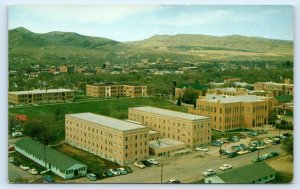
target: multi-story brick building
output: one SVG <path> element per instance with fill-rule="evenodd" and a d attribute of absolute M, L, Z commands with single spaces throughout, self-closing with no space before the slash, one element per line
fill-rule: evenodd
<path fill-rule="evenodd" d="M 285 83 L 281 83 L 267 82 L 260 82 L 254 83 L 254 90 L 262 90 L 267 91 L 268 95 L 271 96 L 288 95 L 293 95 L 294 93 L 294 85 L 290 83 L 292 82 L 289 80 L 285 80 Z"/>
<path fill-rule="evenodd" d="M 207 116 L 211 117 L 212 121 L 212 129 L 223 131 L 227 130 L 231 130 L 241 128 L 255 129 L 255 128 L 263 126 L 267 124 L 269 111 L 273 109 L 277 102 L 273 97 L 266 97 L 251 95 L 233 96 L 219 95 L 207 94 L 209 95 L 199 97 L 196 102 L 196 108 L 190 108 L 189 113 L 198 115 Z"/>
<path fill-rule="evenodd" d="M 132 163 L 137 160 L 141 160 L 147 158 L 149 155 L 149 128 L 141 125 L 91 113 L 79 113 L 77 114 L 69 114 L 65 116 L 65 124 L 66 142 L 71 145 L 99 156 L 103 158 L 117 163 L 121 165 L 126 165 Z"/>
<path fill-rule="evenodd" d="M 33 104 L 50 103 L 57 102 L 74 101 L 74 90 L 64 89 L 50 89 L 42 90 L 36 89 L 38 90 L 23 91 L 19 91 L 9 92 L 9 103 L 18 104 Z"/>
<path fill-rule="evenodd" d="M 132 97 L 143 97 L 147 96 L 147 88 L 145 85 L 133 84 L 119 84 L 121 85 L 115 84 L 102 84 L 98 85 L 86 85 L 86 94 L 87 96 L 100 97 L 119 97 L 123 96 Z"/>
<path fill-rule="evenodd" d="M 211 119 L 208 117 L 194 115 L 190 114 L 151 107 L 146 106 L 146 107 L 129 108 L 129 119 L 139 122 L 143 125 L 147 126 L 152 130 L 156 131 L 160 133 L 160 137 L 164 138 L 168 138 L 180 141 L 185 143 L 187 147 L 192 147 L 204 144 L 210 144 L 211 140 Z"/>

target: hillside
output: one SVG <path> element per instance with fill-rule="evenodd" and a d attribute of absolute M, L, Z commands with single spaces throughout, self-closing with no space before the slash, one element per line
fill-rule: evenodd
<path fill-rule="evenodd" d="M 137 62 L 144 58 L 154 61 L 158 59 L 168 59 L 172 61 L 191 61 L 195 62 L 208 61 L 241 61 L 248 60 L 253 61 L 268 60 L 272 61 L 283 60 L 293 60 L 293 42 L 289 41 L 277 40 L 252 37 L 248 37 L 236 35 L 219 37 L 204 35 L 185 34 L 171 35 L 157 35 L 141 41 L 129 42 L 123 43 L 109 39 L 97 37 L 86 36 L 70 32 L 52 32 L 41 34 L 34 33 L 24 28 L 17 28 L 9 31 L 9 62 L 11 67 L 30 64 L 42 63 L 54 65 L 65 64 L 74 64 L 81 65 L 92 64 L 101 65 L 102 63 L 111 59 L 107 58 L 109 54 L 113 54 L 116 63 L 133 62 Z"/>

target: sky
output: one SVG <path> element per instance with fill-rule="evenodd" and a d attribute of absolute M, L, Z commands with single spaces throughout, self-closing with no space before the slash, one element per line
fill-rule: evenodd
<path fill-rule="evenodd" d="M 292 6 L 270 5 L 253 6 L 241 5 L 225 5 L 223 6 L 217 5 L 116 5 L 9 5 L 8 24 L 9 29 L 13 29 L 19 27 L 24 27 L 35 33 L 44 33 L 54 31 L 75 32 L 84 35 L 103 37 L 120 41 L 135 41 L 145 39 L 157 34 L 166 34 L 170 35 L 181 34 L 202 34 L 218 36 L 232 35 L 237 34 L 237 35 L 254 36 L 274 39 L 293 40 L 294 36 L 294 11 Z"/>

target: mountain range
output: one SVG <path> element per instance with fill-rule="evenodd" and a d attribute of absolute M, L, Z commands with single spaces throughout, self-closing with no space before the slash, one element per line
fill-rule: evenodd
<path fill-rule="evenodd" d="M 272 61 L 285 60 L 293 60 L 293 41 L 289 41 L 256 37 L 250 37 L 238 35 L 223 36 L 221 37 L 205 35 L 188 34 L 166 35 L 156 35 L 144 40 L 128 42 L 119 42 L 111 39 L 96 37 L 86 36 L 70 32 L 62 32 L 56 31 L 42 34 L 34 33 L 22 27 L 9 30 L 9 60 L 10 64 L 18 64 L 21 58 L 28 63 L 44 62 L 48 64 L 68 64 L 91 63 L 100 63 L 107 60 L 108 54 L 114 54 L 116 58 L 121 63 L 125 61 L 138 61 L 143 58 L 148 59 L 168 59 L 178 61 L 190 60 L 194 62 L 212 61 L 243 61 L 247 60 L 254 61 L 268 60 Z"/>

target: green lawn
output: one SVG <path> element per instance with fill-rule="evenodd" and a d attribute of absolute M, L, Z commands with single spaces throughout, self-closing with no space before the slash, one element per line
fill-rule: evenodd
<path fill-rule="evenodd" d="M 168 101 L 160 99 L 152 98 L 122 98 L 120 99 L 103 99 L 88 101 L 82 101 L 71 103 L 65 103 L 51 104 L 36 106 L 27 106 L 9 109 L 9 114 L 23 114 L 27 115 L 29 119 L 36 119 L 46 121 L 50 121 L 52 125 L 56 132 L 55 141 L 49 143 L 57 143 L 63 139 L 64 139 L 64 118 L 65 114 L 77 113 L 86 112 L 90 112 L 103 115 L 120 119 L 128 119 L 128 107 L 148 106 L 152 106 L 162 108 L 179 111 L 186 112 L 187 110 Z"/>

